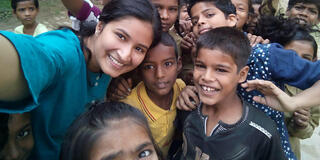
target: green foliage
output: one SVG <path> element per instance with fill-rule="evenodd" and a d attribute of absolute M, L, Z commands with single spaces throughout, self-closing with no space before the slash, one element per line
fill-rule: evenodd
<path fill-rule="evenodd" d="M 12 16 L 12 11 L 10 3 L 11 3 L 11 0 L 0 0 L 0 20 L 3 20 L 8 18 Z"/>

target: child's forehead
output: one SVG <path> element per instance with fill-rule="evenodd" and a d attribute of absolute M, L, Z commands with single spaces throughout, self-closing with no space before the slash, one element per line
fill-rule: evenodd
<path fill-rule="evenodd" d="M 168 5 L 177 5 L 180 3 L 178 1 L 180 0 L 151 0 L 153 4 L 154 3 Z"/>
<path fill-rule="evenodd" d="M 196 3 L 192 6 L 190 10 L 191 12 L 191 14 L 193 14 L 197 12 L 201 12 L 200 13 L 211 9 L 212 10 L 220 10 L 220 9 L 216 7 L 216 5 L 212 2 L 198 2 Z"/>
<path fill-rule="evenodd" d="M 153 48 L 149 51 L 145 59 L 146 60 L 150 60 L 155 61 L 163 59 L 167 59 L 170 58 L 175 57 L 175 51 L 174 46 L 165 45 L 162 43 L 157 44 L 154 48 Z"/>
<path fill-rule="evenodd" d="M 35 4 L 34 0 L 25 0 L 17 2 L 17 6 L 22 5 L 35 5 Z"/>
<path fill-rule="evenodd" d="M 301 5 L 302 5 L 309 8 L 316 9 L 318 12 L 319 10 L 316 4 L 307 2 L 297 2 L 299 3 L 295 3 L 294 6 Z"/>
<path fill-rule="evenodd" d="M 200 48 L 197 54 L 196 58 L 198 59 L 199 57 L 206 58 L 204 59 L 212 61 L 216 58 L 214 57 L 228 57 L 228 59 L 231 59 L 235 65 L 235 61 L 233 56 L 229 53 L 223 50 L 218 47 L 215 48 Z"/>

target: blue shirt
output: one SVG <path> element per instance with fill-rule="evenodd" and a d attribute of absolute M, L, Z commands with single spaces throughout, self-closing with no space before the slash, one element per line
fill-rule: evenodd
<path fill-rule="evenodd" d="M 265 45 L 259 44 L 253 48 L 247 64 L 250 68 L 249 70 L 247 79 L 250 80 L 257 79 L 261 79 L 273 81 L 278 87 L 283 88 L 284 83 L 297 87 L 301 89 L 305 89 L 311 87 L 316 81 L 320 79 L 320 61 L 316 62 L 311 62 L 303 59 L 297 55 L 294 51 L 290 50 L 285 50 L 281 45 L 277 44 L 269 44 Z M 280 134 L 281 141 L 284 152 L 286 156 L 290 160 L 295 160 L 296 158 L 293 153 L 290 146 L 287 129 L 284 123 L 284 117 L 283 113 L 275 110 L 267 106 L 259 104 L 252 100 L 253 96 L 263 96 L 259 91 L 246 92 L 243 88 L 240 87 L 239 94 L 247 101 L 253 104 L 253 105 L 261 110 L 276 122 L 277 128 Z"/>
<path fill-rule="evenodd" d="M 21 67 L 29 88 L 31 97 L 21 102 L 11 103 L 0 101 L 0 112 L 13 113 L 31 111 L 31 118 L 35 143 L 34 149 L 30 159 L 49 160 L 55 160 L 59 159 L 60 146 L 63 140 L 68 127 L 78 115 L 85 111 L 85 105 L 94 100 L 102 99 L 106 93 L 106 89 L 111 79 L 108 75 L 90 72 L 86 67 L 85 58 L 81 48 L 79 39 L 71 30 L 63 29 L 64 30 L 51 31 L 35 37 L 2 31 L 0 33 L 6 37 L 12 42 L 18 53 L 20 58 Z"/>

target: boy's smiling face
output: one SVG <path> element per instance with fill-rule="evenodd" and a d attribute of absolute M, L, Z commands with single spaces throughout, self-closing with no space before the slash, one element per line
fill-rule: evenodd
<path fill-rule="evenodd" d="M 193 32 L 198 36 L 212 29 L 219 27 L 227 26 L 232 27 L 236 25 L 237 21 L 236 15 L 232 14 L 231 14 L 226 17 L 224 13 L 212 4 L 212 2 L 200 2 L 191 7 L 191 18 L 193 26 Z"/>
<path fill-rule="evenodd" d="M 173 46 L 166 46 L 161 43 L 159 43 L 156 47 L 152 48 L 147 55 L 141 67 L 141 72 L 144 83 L 146 85 L 146 89 L 148 93 L 149 97 L 153 97 L 162 96 L 168 95 L 172 89 L 177 77 L 178 72 L 179 68 L 180 70 L 181 64 L 177 59 L 175 54 L 175 50 Z"/>
<path fill-rule="evenodd" d="M 315 25 L 318 23 L 319 23 L 320 18 L 319 15 L 319 11 L 316 5 L 315 4 L 297 3 L 289 10 L 287 12 L 288 17 L 292 19 L 296 19 L 298 20 L 300 24 Z"/>
<path fill-rule="evenodd" d="M 243 68 L 238 72 L 236 64 L 231 56 L 225 53 L 218 49 L 213 49 L 201 48 L 198 52 L 198 56 L 196 57 L 194 69 L 194 82 L 199 94 L 199 97 L 202 102 L 207 105 L 214 105 L 223 101 L 228 100 L 228 97 L 233 96 L 236 92 L 236 88 L 238 84 L 246 79 L 247 66 Z"/>

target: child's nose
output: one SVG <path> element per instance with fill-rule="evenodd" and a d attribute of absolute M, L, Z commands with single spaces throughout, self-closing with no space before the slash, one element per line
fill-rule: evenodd
<path fill-rule="evenodd" d="M 164 71 L 161 67 L 157 67 L 156 72 L 156 77 L 159 79 L 163 77 L 164 77 Z"/>
<path fill-rule="evenodd" d="M 212 81 L 216 80 L 216 78 L 214 72 L 208 71 L 204 73 L 202 77 L 203 80 L 208 81 Z"/>
<path fill-rule="evenodd" d="M 161 18 L 162 19 L 168 19 L 169 18 L 167 9 L 163 9 L 161 12 L 161 16 L 160 14 Z"/>
<path fill-rule="evenodd" d="M 26 16 L 29 16 L 30 15 L 30 11 L 28 10 L 26 10 L 25 13 Z"/>

